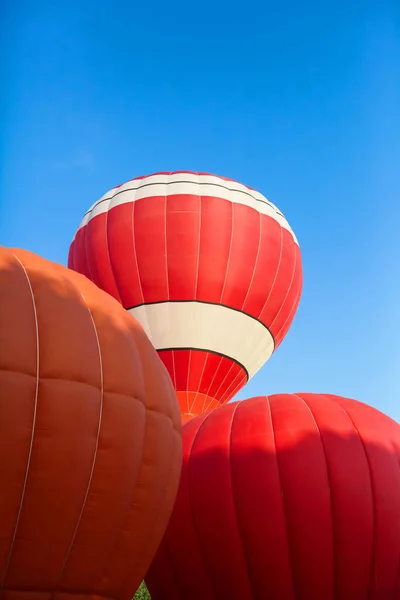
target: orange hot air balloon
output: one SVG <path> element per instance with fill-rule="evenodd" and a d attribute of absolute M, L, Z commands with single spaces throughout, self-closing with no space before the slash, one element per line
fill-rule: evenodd
<path fill-rule="evenodd" d="M 0 595 L 2 600 L 88 598 L 130 600 L 147 569 L 166 527 L 175 498 L 181 466 L 181 444 L 179 407 L 168 373 L 141 327 L 118 303 L 83 276 L 26 251 L 0 248 Z"/>
<path fill-rule="evenodd" d="M 68 266 L 86 276 L 114 297 L 139 320 L 169 371 L 179 399 L 183 421 L 228 402 L 265 363 L 283 340 L 295 316 L 302 292 L 302 260 L 297 238 L 281 211 L 259 192 L 235 181 L 209 174 L 180 171 L 154 174 L 129 181 L 109 191 L 87 211 L 70 246 Z"/>
<path fill-rule="evenodd" d="M 400 426 L 380 412 L 362 403 L 339 397 L 314 394 L 263 396 L 230 404 L 192 420 L 183 427 L 183 467 L 177 500 L 167 531 L 146 579 L 153 600 L 268 600 L 391 600 L 400 599 Z"/>

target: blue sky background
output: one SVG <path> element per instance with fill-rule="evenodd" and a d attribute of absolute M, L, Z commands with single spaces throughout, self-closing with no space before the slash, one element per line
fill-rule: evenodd
<path fill-rule="evenodd" d="M 314 0 L 258 1 L 146 2 L 24 2 L 15 0 L 2 8 L 0 44 L 1 67 L 0 126 L 0 244 L 24 247 L 65 265 L 70 241 L 84 212 L 104 191 L 130 178 L 160 170 L 199 170 L 231 177 L 260 190 L 282 209 L 297 235 L 302 249 L 305 281 L 303 297 L 293 326 L 279 350 L 238 396 L 297 391 L 331 392 L 358 398 L 400 420 L 400 205 L 400 4 L 396 1 L 340 0 L 330 3 Z"/>

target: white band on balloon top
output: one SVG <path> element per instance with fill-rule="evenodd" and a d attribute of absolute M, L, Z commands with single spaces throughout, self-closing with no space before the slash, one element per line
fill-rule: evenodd
<path fill-rule="evenodd" d="M 228 357 L 241 365 L 245 369 L 250 379 L 270 357 L 274 350 L 274 339 L 268 328 L 256 319 L 240 311 L 221 305 L 195 301 L 179 302 L 165 302 L 141 305 L 129 310 L 142 325 L 146 333 L 157 350 L 184 349 L 196 349 L 215 353 Z"/>
<path fill-rule="evenodd" d="M 98 215 L 106 212 L 119 205 L 133 202 L 150 197 L 165 197 L 173 195 L 187 195 L 207 197 L 214 197 L 247 206 L 274 219 L 285 229 L 291 233 L 295 242 L 298 243 L 294 233 L 284 216 L 277 207 L 260 193 L 237 182 L 229 180 L 224 180 L 216 176 L 177 172 L 169 175 L 152 175 L 139 179 L 133 180 L 111 190 L 94 203 L 86 213 L 78 227 L 78 231 L 87 224 L 90 220 Z"/>

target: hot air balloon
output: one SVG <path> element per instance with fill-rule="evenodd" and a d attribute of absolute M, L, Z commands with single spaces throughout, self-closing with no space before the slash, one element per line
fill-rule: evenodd
<path fill-rule="evenodd" d="M 83 276 L 28 252 L 0 248 L 0 593 L 2 600 L 88 598 L 130 600 L 148 567 L 165 529 L 173 506 L 181 468 L 181 421 L 179 408 L 168 373 L 141 327 L 118 303 Z"/>
<path fill-rule="evenodd" d="M 290 327 L 300 299 L 302 284 L 301 256 L 296 237 L 281 212 L 260 193 L 234 181 L 205 173 L 175 172 L 139 177 L 109 191 L 93 205 L 85 215 L 71 244 L 68 263 L 69 267 L 85 275 L 117 299 L 139 320 L 166 365 L 178 394 L 183 420 L 229 401 L 268 359 L 281 342 Z"/>
<path fill-rule="evenodd" d="M 400 598 L 400 428 L 398 424 L 375 409 L 356 401 L 331 395 L 295 394 L 253 398 L 242 402 L 233 402 L 190 421 L 183 427 L 183 468 L 176 504 L 163 541 L 145 579 L 153 600 L 210 600 L 267 600 L 391 600 Z"/>

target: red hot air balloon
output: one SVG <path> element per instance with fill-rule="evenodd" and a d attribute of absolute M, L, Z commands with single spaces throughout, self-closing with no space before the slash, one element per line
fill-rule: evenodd
<path fill-rule="evenodd" d="M 215 600 L 392 600 L 400 598 L 400 428 L 398 424 L 375 409 L 356 401 L 335 396 L 299 394 L 255 398 L 230 404 L 192 420 L 183 427 L 183 466 L 176 504 L 162 543 L 145 579 L 153 600 Z"/>
<path fill-rule="evenodd" d="M 184 420 L 228 401 L 264 364 L 281 342 L 290 327 L 300 299 L 302 284 L 301 256 L 296 237 L 281 212 L 260 193 L 234 181 L 202 173 L 160 173 L 135 179 L 109 191 L 88 210 L 81 223 L 70 248 L 68 265 L 91 279 L 101 288 L 115 297 L 140 321 L 168 369 L 177 392 Z"/>

